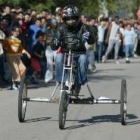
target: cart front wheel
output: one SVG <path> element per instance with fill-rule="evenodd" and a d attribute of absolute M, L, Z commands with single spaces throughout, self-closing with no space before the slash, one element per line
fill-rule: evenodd
<path fill-rule="evenodd" d="M 59 104 L 59 127 L 60 129 L 64 129 L 66 119 L 67 111 L 67 106 L 68 96 L 66 91 L 62 91 Z"/>
<path fill-rule="evenodd" d="M 121 83 L 121 89 L 120 102 L 121 102 L 120 105 L 121 121 L 121 124 L 124 125 L 126 125 L 126 121 L 127 109 L 127 89 L 126 80 L 123 79 Z"/>
<path fill-rule="evenodd" d="M 18 98 L 18 114 L 19 122 L 24 122 L 26 112 L 27 104 L 27 99 L 26 101 L 27 97 L 27 81 L 25 76 L 21 81 L 20 86 Z"/>

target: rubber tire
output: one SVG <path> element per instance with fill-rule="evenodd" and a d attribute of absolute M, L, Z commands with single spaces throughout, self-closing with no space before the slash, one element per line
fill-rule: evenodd
<path fill-rule="evenodd" d="M 18 116 L 19 122 L 24 122 L 25 120 L 24 121 L 26 112 L 27 105 L 27 101 L 23 99 L 26 99 L 27 97 L 27 81 L 25 76 L 21 81 L 20 86 L 18 98 Z"/>
<path fill-rule="evenodd" d="M 68 96 L 66 91 L 62 91 L 59 104 L 59 127 L 60 129 L 64 129 L 66 119 L 67 111 L 67 101 L 68 97 L 67 99 Z"/>
<path fill-rule="evenodd" d="M 122 79 L 121 85 L 121 89 L 120 102 L 121 102 L 120 105 L 121 121 L 121 124 L 124 125 L 126 125 L 126 121 L 127 109 L 127 105 L 126 107 L 127 103 L 127 89 L 126 80 L 124 79 Z"/>

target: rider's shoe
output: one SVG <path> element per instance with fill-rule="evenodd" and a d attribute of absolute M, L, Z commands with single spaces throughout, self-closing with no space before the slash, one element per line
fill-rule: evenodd
<path fill-rule="evenodd" d="M 68 86 L 64 85 L 66 86 L 63 86 L 63 90 L 68 90 Z"/>
<path fill-rule="evenodd" d="M 78 97 L 81 89 L 81 85 L 80 84 L 76 84 L 74 87 L 74 94 L 73 92 L 74 96 Z"/>

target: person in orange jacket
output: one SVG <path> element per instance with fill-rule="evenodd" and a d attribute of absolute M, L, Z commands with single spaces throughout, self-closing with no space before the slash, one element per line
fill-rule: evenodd
<path fill-rule="evenodd" d="M 7 61 L 11 69 L 12 73 L 12 89 L 17 90 L 19 87 L 21 78 L 24 76 L 26 69 L 26 68 L 23 63 L 21 59 L 20 58 L 21 54 L 24 53 L 25 53 L 30 60 L 31 56 L 30 55 L 23 47 L 20 39 L 18 39 L 18 36 L 20 32 L 20 28 L 16 26 L 14 26 L 12 30 L 12 33 L 10 37 L 2 41 L 3 43 L 3 47 L 4 47 L 6 51 L 6 55 Z"/>

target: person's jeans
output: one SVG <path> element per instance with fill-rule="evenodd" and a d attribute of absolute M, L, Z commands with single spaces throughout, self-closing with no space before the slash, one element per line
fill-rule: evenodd
<path fill-rule="evenodd" d="M 53 68 L 54 62 L 53 64 L 56 55 L 56 51 L 53 51 L 50 46 L 48 46 L 45 52 L 45 53 L 47 60 L 47 69 L 45 75 L 45 82 L 47 82 L 51 80 L 52 78 L 53 80 Z"/>
<path fill-rule="evenodd" d="M 40 78 L 43 79 L 44 79 L 46 70 L 46 61 L 42 60 L 39 61 L 41 69 Z"/>
<path fill-rule="evenodd" d="M 75 77 L 75 84 L 77 84 L 84 85 L 87 81 L 87 73 L 88 63 L 88 59 L 86 54 L 82 54 L 78 55 L 75 55 L 74 60 L 77 67 L 77 71 Z M 61 82 L 62 80 L 63 65 L 64 55 L 61 53 L 57 54 L 56 53 L 55 64 L 55 70 L 56 76 L 55 74 L 55 79 L 57 82 Z"/>
<path fill-rule="evenodd" d="M 120 43 L 119 40 L 111 40 L 110 38 L 109 43 L 109 45 L 105 54 L 106 59 L 111 52 L 113 48 L 114 46 L 115 48 L 115 52 L 114 50 L 115 55 L 114 53 L 114 59 L 117 60 L 118 59 L 118 55 L 120 47 Z"/>
<path fill-rule="evenodd" d="M 88 64 L 88 69 L 91 70 L 95 68 L 95 59 L 94 50 L 92 49 L 88 49 L 90 50 L 87 50 L 86 54 L 88 58 L 89 66 Z"/>
<path fill-rule="evenodd" d="M 127 58 L 131 56 L 133 56 L 133 52 L 134 46 L 133 44 L 128 44 L 130 45 L 125 45 L 125 57 Z"/>
<path fill-rule="evenodd" d="M 101 61 L 102 55 L 104 51 L 104 43 L 102 42 L 98 42 L 97 46 L 97 50 L 98 60 L 99 63 Z"/>

